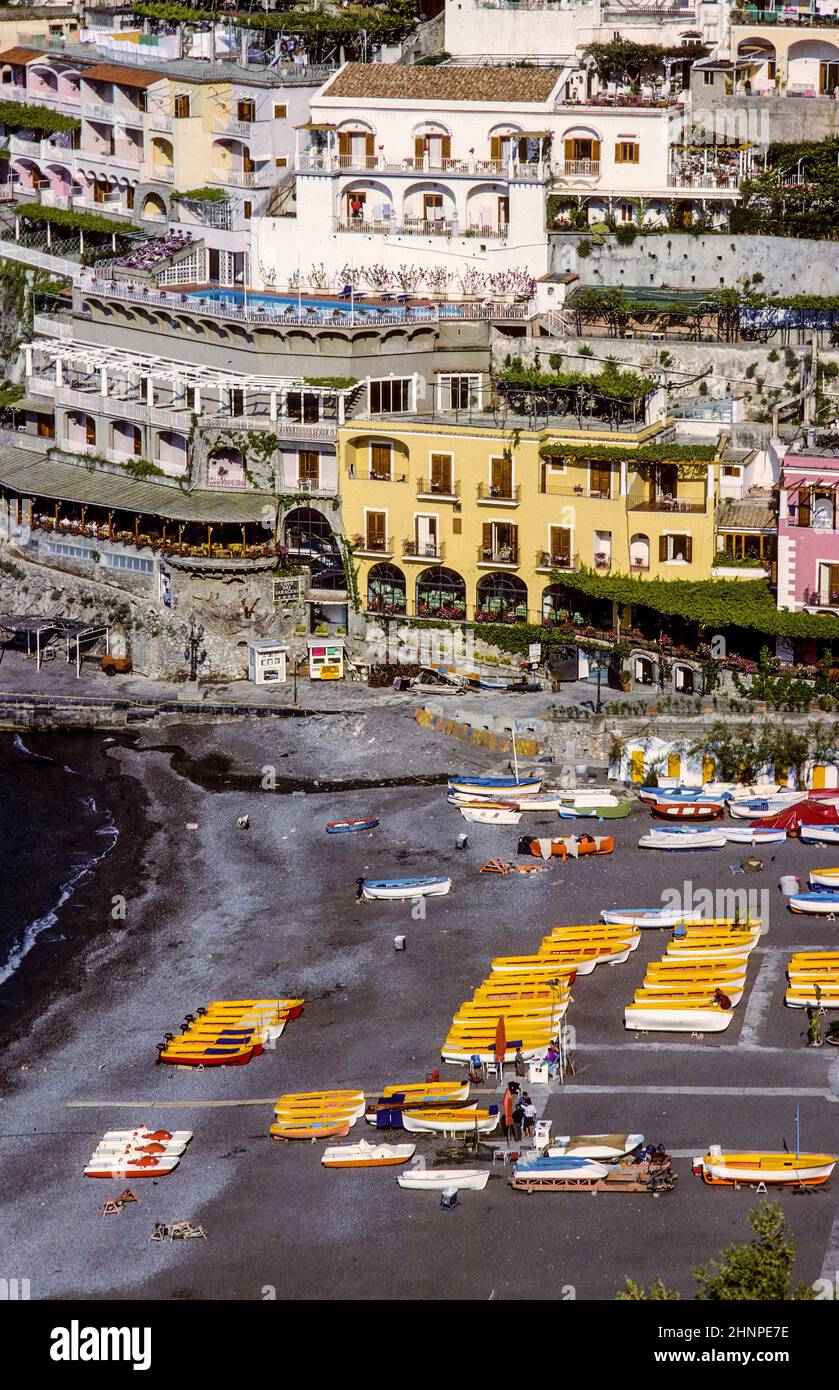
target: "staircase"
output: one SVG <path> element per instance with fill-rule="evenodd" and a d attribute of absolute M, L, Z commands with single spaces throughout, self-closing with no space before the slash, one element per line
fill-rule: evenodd
<path fill-rule="evenodd" d="M 274 187 L 268 199 L 264 214 L 271 217 L 296 216 L 296 177 L 294 169 L 289 169 Z"/>

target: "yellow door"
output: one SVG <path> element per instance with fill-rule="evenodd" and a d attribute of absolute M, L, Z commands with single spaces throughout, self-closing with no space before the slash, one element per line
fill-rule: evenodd
<path fill-rule="evenodd" d="M 703 759 L 702 774 L 702 778 L 703 784 L 714 780 L 715 770 L 713 758 L 707 757 Z"/>
<path fill-rule="evenodd" d="M 824 789 L 826 786 L 826 769 L 824 765 L 815 765 L 812 770 L 812 789 Z"/>
<path fill-rule="evenodd" d="M 788 768 L 778 767 L 775 770 L 775 776 L 776 780 L 780 786 L 788 786 Z"/>
<path fill-rule="evenodd" d="M 644 780 L 644 756 L 642 750 L 634 750 L 631 755 L 631 781 L 635 783 L 642 783 Z"/>
<path fill-rule="evenodd" d="M 679 778 L 681 774 L 681 762 L 680 755 L 676 753 L 671 753 L 668 755 L 667 768 L 667 774 L 668 778 Z"/>

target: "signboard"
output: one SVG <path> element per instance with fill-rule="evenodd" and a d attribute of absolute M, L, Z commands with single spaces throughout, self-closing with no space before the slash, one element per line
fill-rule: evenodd
<path fill-rule="evenodd" d="M 299 601 L 302 596 L 303 577 L 298 575 L 273 580 L 273 603 L 278 604 L 288 603 Z"/>
<path fill-rule="evenodd" d="M 528 654 L 530 664 L 531 663 L 538 663 L 541 659 L 541 643 L 536 642 L 529 645 Z"/>
<path fill-rule="evenodd" d="M 776 636 L 776 657 L 782 662 L 786 664 L 794 664 L 795 656 L 793 640 L 782 636 Z"/>

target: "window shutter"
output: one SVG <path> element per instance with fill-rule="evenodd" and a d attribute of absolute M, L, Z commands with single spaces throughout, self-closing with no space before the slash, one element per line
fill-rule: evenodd
<path fill-rule="evenodd" d="M 615 163 L 619 164 L 624 162 L 624 147 L 622 142 L 618 141 L 615 146 Z"/>
<path fill-rule="evenodd" d="M 528 145 L 527 137 L 521 137 L 517 142 L 517 159 L 519 163 L 527 163 Z"/>
<path fill-rule="evenodd" d="M 499 136 L 492 136 L 490 140 L 490 158 L 493 160 L 501 160 L 501 140 Z"/>
<path fill-rule="evenodd" d="M 491 557 L 493 546 L 493 537 L 492 522 L 483 523 L 482 531 L 483 541 L 482 539 L 483 552 L 485 557 Z"/>
<path fill-rule="evenodd" d="M 668 537 L 663 535 L 659 539 L 659 561 L 662 562 L 666 561 L 668 557 Z"/>
<path fill-rule="evenodd" d="M 564 141 L 565 161 L 573 161 L 575 158 L 575 141 L 572 139 L 567 139 Z"/>
<path fill-rule="evenodd" d="M 692 563 L 692 536 L 685 536 L 685 559 L 687 563 Z"/>
<path fill-rule="evenodd" d="M 339 146 L 339 157 L 349 157 L 351 150 L 349 132 L 341 131 L 338 136 Z"/>
<path fill-rule="evenodd" d="M 601 145 L 599 140 L 592 140 L 591 160 L 594 162 L 600 161 L 601 155 Z"/>
<path fill-rule="evenodd" d="M 441 159 L 446 160 L 451 158 L 451 139 L 449 135 L 444 135 L 441 140 Z"/>
<path fill-rule="evenodd" d="M 420 163 L 423 161 L 426 150 L 426 143 L 424 137 L 415 137 L 415 162 Z"/>
<path fill-rule="evenodd" d="M 801 489 L 799 493 L 797 520 L 798 525 L 809 527 L 811 523 L 811 493 L 809 489 Z"/>
<path fill-rule="evenodd" d="M 371 133 L 365 133 L 365 153 L 367 158 L 373 157 L 375 152 L 375 136 Z"/>

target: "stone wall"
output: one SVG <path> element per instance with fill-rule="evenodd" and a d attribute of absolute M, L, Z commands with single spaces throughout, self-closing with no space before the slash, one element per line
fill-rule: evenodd
<path fill-rule="evenodd" d="M 639 236 L 631 246 L 618 246 L 614 236 L 606 235 L 601 245 L 579 233 L 553 234 L 550 238 L 550 270 L 559 274 L 568 271 L 578 274 L 583 285 L 592 286 L 710 290 L 744 284 L 747 277 L 763 276 L 762 289 L 780 296 L 829 293 L 839 273 L 839 245 L 835 242 L 762 236 L 735 236 L 727 232 L 696 236 L 665 231 Z M 581 238 L 590 241 L 590 255 L 581 259 L 576 252 Z"/>

